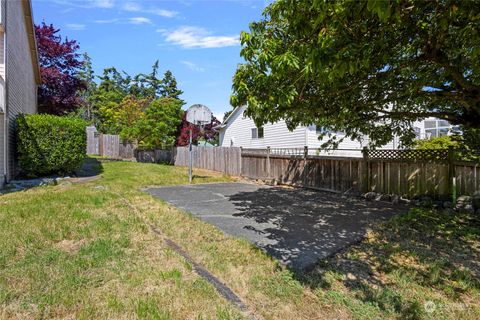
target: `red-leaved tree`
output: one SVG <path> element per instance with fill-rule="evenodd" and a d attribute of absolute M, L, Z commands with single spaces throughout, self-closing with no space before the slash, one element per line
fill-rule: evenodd
<path fill-rule="evenodd" d="M 72 111 L 81 105 L 81 101 L 77 94 L 77 91 L 84 88 L 85 84 L 79 79 L 78 73 L 83 63 L 80 59 L 80 55 L 77 53 L 79 46 L 76 41 L 65 38 L 65 40 L 57 33 L 61 30 L 55 28 L 52 24 L 48 25 L 43 22 L 41 25 L 36 25 L 35 30 L 38 48 L 40 68 L 42 83 L 38 91 L 38 101 L 39 111 L 44 113 L 59 114 L 64 114 Z"/>
<path fill-rule="evenodd" d="M 212 116 L 212 122 L 204 126 L 202 133 L 199 127 L 192 124 L 186 121 L 186 111 L 183 116 L 182 121 L 177 130 L 177 134 L 176 143 L 177 146 L 188 146 L 190 134 L 190 130 L 192 130 L 192 141 L 194 145 L 198 144 L 198 141 L 202 138 L 208 142 L 214 142 L 218 135 L 218 130 L 213 128 L 220 124 L 220 121 L 216 118 Z"/>

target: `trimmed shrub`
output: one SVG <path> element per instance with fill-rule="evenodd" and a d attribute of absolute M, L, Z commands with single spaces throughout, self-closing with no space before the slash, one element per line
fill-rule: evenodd
<path fill-rule="evenodd" d="M 34 114 L 32 115 L 20 115 L 17 119 L 17 153 L 20 166 L 21 174 L 28 177 L 42 176 L 52 174 L 68 174 L 80 167 L 86 155 L 86 122 L 81 119 L 72 117 L 65 117 L 43 114 Z"/>

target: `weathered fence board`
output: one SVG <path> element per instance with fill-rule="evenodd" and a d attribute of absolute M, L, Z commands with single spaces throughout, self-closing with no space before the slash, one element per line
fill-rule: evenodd
<path fill-rule="evenodd" d="M 120 139 L 118 135 L 100 134 L 99 137 L 99 146 L 100 156 L 108 157 L 113 158 L 117 158 L 119 157 Z"/>
<path fill-rule="evenodd" d="M 98 155 L 99 153 L 99 135 L 95 126 L 88 126 L 87 128 L 86 126 L 87 146 L 87 154 L 94 155 Z"/>
<path fill-rule="evenodd" d="M 118 135 L 114 135 L 104 134 L 98 133 L 94 126 L 90 126 L 86 128 L 87 140 L 87 155 L 97 155 L 111 158 L 130 159 L 134 158 L 134 153 L 136 146 L 128 142 L 122 141 Z"/>
<path fill-rule="evenodd" d="M 221 172 L 234 176 L 240 176 L 242 163 L 241 150 L 240 148 L 210 147 L 201 147 L 193 146 L 193 167 Z M 174 164 L 177 166 L 189 166 L 189 151 L 188 147 L 176 147 L 174 150 Z"/>
<path fill-rule="evenodd" d="M 173 160 L 173 151 L 171 150 L 165 150 L 157 149 L 155 150 L 136 150 L 135 153 L 135 158 L 138 162 L 155 163 L 172 164 Z"/>
<path fill-rule="evenodd" d="M 311 150 L 300 148 L 278 149 L 250 149 L 215 147 L 201 147 L 193 146 L 193 167 L 221 172 L 230 175 L 247 177 L 253 179 L 274 179 L 280 183 L 342 192 L 349 191 L 373 191 L 381 193 L 396 194 L 411 198 L 418 195 L 427 195 L 435 197 L 447 197 L 453 193 L 469 195 L 480 189 L 480 163 L 454 161 L 452 150 L 380 150 L 365 152 L 364 158 L 321 155 L 311 155 Z M 178 147 L 168 150 L 138 151 L 133 144 L 121 142 L 119 136 L 114 135 L 98 134 L 95 128 L 87 127 L 87 153 L 114 158 L 136 158 L 138 162 L 171 163 L 177 166 L 189 166 L 189 147 Z"/>
<path fill-rule="evenodd" d="M 119 152 L 118 157 L 122 159 L 131 159 L 135 158 L 135 152 L 136 146 L 131 143 L 123 141 L 120 141 L 119 146 Z"/>
<path fill-rule="evenodd" d="M 420 195 L 429 195 L 437 198 L 450 196 L 453 192 L 453 180 L 455 176 L 455 191 L 457 195 L 464 194 L 471 194 L 475 191 L 480 189 L 480 164 L 471 162 L 451 162 L 447 156 L 449 152 L 431 152 L 427 154 L 423 152 L 403 152 L 400 160 L 393 157 L 396 152 L 390 152 L 377 153 L 375 159 L 320 156 L 309 156 L 307 152 L 302 156 L 299 151 L 293 155 L 277 152 L 273 154 L 264 149 L 257 152 L 253 149 L 246 149 L 242 154 L 242 176 L 254 179 L 274 179 L 280 183 L 344 192 L 348 190 L 363 191 L 373 191 L 381 193 L 396 194 L 411 198 Z M 416 159 L 414 155 L 423 155 L 422 159 Z"/>

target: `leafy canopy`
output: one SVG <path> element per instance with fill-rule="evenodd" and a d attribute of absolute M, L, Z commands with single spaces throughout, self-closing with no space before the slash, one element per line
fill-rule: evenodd
<path fill-rule="evenodd" d="M 183 116 L 181 124 L 178 127 L 176 135 L 176 146 L 188 146 L 190 138 L 190 129 L 192 132 L 192 144 L 197 145 L 200 140 L 202 140 L 212 144 L 218 144 L 219 134 L 218 130 L 214 128 L 219 125 L 220 125 L 220 121 L 215 117 L 213 115 L 211 122 L 203 127 L 201 131 L 198 125 L 197 126 L 190 123 L 186 119 L 186 111 Z"/>
<path fill-rule="evenodd" d="M 185 102 L 179 98 L 183 92 L 177 88 L 176 79 L 170 71 L 166 71 L 163 78 L 159 78 L 159 64 L 157 60 L 152 67 L 151 74 L 138 74 L 132 77 L 124 72 L 120 72 L 114 67 L 104 69 L 103 74 L 99 76 L 100 82 L 98 86 L 91 95 L 95 111 L 98 116 L 97 126 L 102 133 L 118 134 L 125 140 L 136 141 L 146 147 L 159 147 L 173 144 L 175 131 L 181 120 L 182 114 L 178 112 Z M 172 126 L 173 130 L 167 129 L 161 132 L 158 128 L 163 126 Z M 164 113 L 161 117 L 157 108 L 165 107 Z M 164 133 L 168 133 L 172 137 L 167 139 Z M 138 130 L 146 130 L 146 135 Z M 171 117 L 175 116 L 176 120 L 172 121 Z M 156 121 L 165 121 L 161 123 L 153 123 Z"/>
<path fill-rule="evenodd" d="M 330 131 L 344 131 L 348 137 L 359 140 L 368 134 L 372 147 L 384 145 L 397 134 L 404 145 L 410 145 L 415 136 L 411 125 L 413 121 L 433 116 L 467 128 L 479 128 L 480 124 L 480 7 L 476 1 L 413 1 L 409 0 L 367 1 L 278 0 L 265 9 L 263 20 L 250 24 L 250 33 L 241 33 L 241 56 L 247 61 L 238 67 L 233 82 L 232 105 L 237 106 L 248 104 L 246 114 L 254 119 L 258 125 L 285 119 L 290 129 L 300 125 L 316 124 Z"/>
<path fill-rule="evenodd" d="M 38 90 L 38 107 L 41 112 L 56 114 L 63 114 L 76 110 L 81 104 L 81 100 L 77 94 L 78 91 L 84 89 L 85 85 L 78 75 L 83 64 L 78 53 L 79 45 L 75 40 L 63 39 L 59 34 L 60 30 L 55 28 L 52 24 L 48 25 L 43 23 L 35 26 L 35 32 L 39 56 L 40 71 L 42 83 Z"/>
<path fill-rule="evenodd" d="M 158 147 L 163 148 L 169 147 L 173 145 L 175 141 L 175 134 L 178 126 L 181 122 L 183 111 L 182 112 L 183 101 L 173 98 L 167 98 L 169 97 L 156 99 L 148 105 L 143 115 L 135 125 L 138 135 L 135 137 L 143 147 L 152 148 Z"/>

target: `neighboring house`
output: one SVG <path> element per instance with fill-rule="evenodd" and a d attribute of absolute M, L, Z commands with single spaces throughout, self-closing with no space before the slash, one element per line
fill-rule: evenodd
<path fill-rule="evenodd" d="M 225 147 L 264 148 L 268 147 L 275 148 L 304 148 L 306 145 L 309 149 L 309 154 L 319 154 L 319 149 L 323 143 L 327 142 L 329 138 L 325 136 L 322 141 L 318 139 L 321 128 L 316 128 L 316 125 L 306 126 L 300 126 L 291 131 L 289 131 L 284 120 L 271 124 L 266 124 L 260 128 L 256 127 L 253 120 L 243 115 L 246 105 L 235 109 L 224 121 L 220 127 L 220 146 Z M 450 125 L 444 121 L 431 118 L 421 121 L 415 123 L 415 129 L 418 133 L 417 138 L 432 137 L 442 135 L 452 129 Z M 339 145 L 339 150 L 327 152 L 322 151 L 322 155 L 327 155 L 350 156 L 361 157 L 363 147 L 368 145 L 369 140 L 366 136 L 362 142 L 356 141 L 346 138 Z M 398 148 L 398 139 L 394 138 L 394 140 L 381 148 L 383 149 L 394 149 Z M 336 132 L 335 135 L 339 138 L 345 137 L 344 132 Z M 448 128 L 444 125 L 448 124 Z"/>
<path fill-rule="evenodd" d="M 417 139 L 426 139 L 438 137 L 442 136 L 451 135 L 456 132 L 460 132 L 458 126 L 451 125 L 448 121 L 431 117 L 421 121 L 415 122 L 413 126 L 416 133 Z"/>
<path fill-rule="evenodd" d="M 14 156 L 15 148 L 14 126 L 17 115 L 37 112 L 37 88 L 40 83 L 40 76 L 32 12 L 30 0 L 0 0 L 0 186 L 14 176 L 18 169 Z"/>
<path fill-rule="evenodd" d="M 321 128 L 317 129 L 315 125 L 307 126 L 299 126 L 292 131 L 288 130 L 285 121 L 281 121 L 271 124 L 266 124 L 260 128 L 255 127 L 253 120 L 243 115 L 246 105 L 235 109 L 224 121 L 220 127 L 220 146 L 225 147 L 262 148 L 270 147 L 273 148 L 303 148 L 307 146 L 311 155 L 319 154 L 318 150 L 322 144 L 329 140 L 327 136 L 322 140 L 318 139 Z M 322 152 L 322 154 L 326 154 L 344 156 L 351 156 L 362 157 L 361 149 L 369 143 L 366 137 L 362 143 L 346 138 L 339 145 L 338 149 L 350 149 L 327 152 Z M 385 146 L 386 149 L 393 149 L 397 148 L 396 141 L 393 141 Z M 345 136 L 343 132 L 336 132 L 336 137 L 341 138 Z"/>

